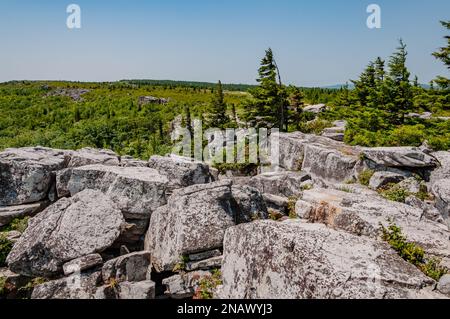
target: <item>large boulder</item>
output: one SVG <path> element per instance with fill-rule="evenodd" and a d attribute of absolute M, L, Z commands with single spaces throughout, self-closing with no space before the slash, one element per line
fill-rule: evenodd
<path fill-rule="evenodd" d="M 153 210 L 166 203 L 166 197 L 165 192 L 167 187 L 168 181 L 166 177 L 159 174 L 156 170 L 145 167 L 123 167 L 99 165 L 90 165 L 82 167 L 71 168 L 57 173 L 57 190 L 59 196 L 72 196 L 86 189 L 92 189 L 99 190 L 110 197 L 118 206 L 122 211 L 126 218 L 135 219 L 149 219 Z"/>
<path fill-rule="evenodd" d="M 33 290 L 31 298 L 34 299 L 95 299 L 95 294 L 97 290 L 97 286 L 101 281 L 101 273 L 98 271 L 85 272 L 87 273 L 77 274 L 56 280 L 46 282 L 40 285 L 36 286 Z"/>
<path fill-rule="evenodd" d="M 211 182 L 211 176 L 209 168 L 207 164 L 193 160 L 189 158 L 178 156 L 172 154 L 166 157 L 158 156 L 152 156 L 150 159 L 148 164 L 150 168 L 157 170 L 160 174 L 168 178 L 170 185 L 173 189 L 185 187 L 197 184 L 203 184 Z"/>
<path fill-rule="evenodd" d="M 433 184 L 432 192 L 436 199 L 436 207 L 441 213 L 443 217 L 446 221 L 450 228 L 450 179 L 442 179 Z"/>
<path fill-rule="evenodd" d="M 440 165 L 437 169 L 433 170 L 430 177 L 430 184 L 433 185 L 438 181 L 442 179 L 450 179 L 450 152 L 448 151 L 439 151 L 441 152 L 437 152 L 430 154 L 434 157 L 439 161 Z"/>
<path fill-rule="evenodd" d="M 79 167 L 88 165 L 99 164 L 117 166 L 120 164 L 119 157 L 116 153 L 110 150 L 89 148 L 83 148 L 83 149 L 76 151 L 71 152 L 71 159 L 69 163 L 68 167 Z"/>
<path fill-rule="evenodd" d="M 438 166 L 438 161 L 433 157 L 425 153 L 418 148 L 412 147 L 378 147 L 374 148 L 363 148 L 363 155 L 368 159 L 375 163 L 386 167 L 407 168 L 417 169 L 418 168 L 433 168 Z"/>
<path fill-rule="evenodd" d="M 53 172 L 65 168 L 70 160 L 70 153 L 65 151 L 39 147 L 28 147 L 30 148 L 8 149 L 0 153 L 0 206 L 21 205 L 46 200 L 49 192 L 54 181 L 54 176 Z"/>
<path fill-rule="evenodd" d="M 302 188 L 302 183 L 311 179 L 310 175 L 304 172 L 293 172 L 283 171 L 281 172 L 274 172 L 264 173 L 251 178 L 247 183 L 251 186 L 259 190 L 261 193 L 287 197 L 298 196 L 301 194 Z"/>
<path fill-rule="evenodd" d="M 237 202 L 233 197 L 232 185 L 230 181 L 223 181 L 215 183 L 191 186 L 180 190 L 176 190 L 172 196 L 168 198 L 168 204 L 157 209 L 152 216 L 145 242 L 145 249 L 152 253 L 152 265 L 158 272 L 171 271 L 181 261 L 183 256 L 200 252 L 211 250 L 222 247 L 225 230 L 242 220 L 250 220 L 253 216 L 247 216 L 243 218 L 242 214 L 246 212 L 252 214 L 258 213 L 253 209 L 242 208 L 238 209 L 239 203 L 246 202 L 245 207 L 263 207 L 260 203 L 250 204 L 247 200 L 243 201 L 242 192 L 239 196 L 240 198 Z M 265 216 L 266 212 L 261 212 L 257 215 Z M 256 196 L 257 200 L 261 197 Z"/>
<path fill-rule="evenodd" d="M 63 198 L 30 220 L 28 228 L 13 248 L 7 259 L 7 263 L 12 271 L 25 275 L 51 277 L 61 273 L 63 264 L 77 258 L 94 253 L 101 252 L 111 246 L 120 234 L 124 221 L 123 216 L 119 209 L 109 198 L 99 191 L 86 190 L 69 199 Z"/>
<path fill-rule="evenodd" d="M 380 171 L 374 173 L 369 182 L 369 187 L 374 190 L 377 190 L 389 184 L 396 184 L 402 181 L 406 178 L 404 174 L 396 173 L 397 172 L 384 171 Z"/>
<path fill-rule="evenodd" d="M 223 285 L 217 297 L 231 299 L 327 299 L 407 298 L 423 297 L 421 289 L 435 283 L 414 266 L 401 258 L 384 243 L 364 237 L 360 237 L 330 229 L 322 225 L 304 223 L 300 221 L 275 222 L 271 221 L 259 221 L 253 223 L 236 226 L 227 230 L 224 242 L 224 260 L 222 269 Z"/>
<path fill-rule="evenodd" d="M 146 251 L 142 251 L 140 252 L 131 253 L 108 261 L 103 265 L 102 272 L 102 278 L 105 283 L 109 283 L 113 279 L 117 282 L 137 282 L 146 280 L 147 276 L 147 272 L 150 265 L 150 252 Z"/>
<path fill-rule="evenodd" d="M 351 193 L 343 191 L 328 189 L 315 189 L 304 191 L 302 200 L 313 205 L 314 209 L 304 216 L 309 222 L 322 223 L 331 228 L 347 232 L 360 236 L 366 236 L 376 239 L 379 235 L 380 225 L 388 226 L 390 220 L 401 228 L 407 239 L 420 245 L 430 254 L 450 260 L 450 244 L 449 240 L 450 233 L 445 225 L 426 218 L 424 210 L 401 203 L 387 200 L 376 194 L 372 195 Z"/>

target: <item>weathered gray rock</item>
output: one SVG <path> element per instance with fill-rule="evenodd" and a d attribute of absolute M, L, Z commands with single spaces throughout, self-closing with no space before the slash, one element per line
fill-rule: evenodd
<path fill-rule="evenodd" d="M 427 277 L 415 267 L 402 259 L 385 244 L 365 237 L 359 237 L 343 232 L 337 232 L 322 225 L 305 223 L 298 221 L 275 222 L 271 221 L 260 221 L 237 226 L 228 229 L 224 240 L 224 260 L 222 270 L 223 286 L 218 297 L 228 299 L 317 299 L 404 298 L 422 297 L 421 289 L 435 282 Z"/>
<path fill-rule="evenodd" d="M 446 225 L 446 222 L 443 217 L 441 213 L 432 205 L 419 199 L 415 196 L 413 195 L 409 195 L 405 200 L 405 204 L 419 209 L 423 211 L 423 217 L 430 220 Z"/>
<path fill-rule="evenodd" d="M 162 283 L 166 288 L 164 294 L 169 297 L 173 299 L 184 299 L 193 297 L 198 287 L 201 280 L 206 277 L 211 276 L 211 273 L 207 271 L 195 271 L 193 272 L 185 273 L 172 276 L 163 280 Z"/>
<path fill-rule="evenodd" d="M 309 105 L 304 107 L 303 111 L 305 112 L 309 112 L 313 113 L 318 114 L 326 110 L 327 108 L 328 107 L 324 104 L 319 104 L 315 105 Z"/>
<path fill-rule="evenodd" d="M 30 220 L 28 227 L 7 258 L 7 263 L 12 271 L 25 275 L 50 277 L 62 272 L 62 265 L 67 262 L 80 257 L 94 253 L 101 252 L 112 245 L 119 235 L 124 222 L 122 214 L 115 204 L 109 198 L 98 191 L 86 190 L 69 199 L 63 198 Z"/>
<path fill-rule="evenodd" d="M 193 262 L 207 259 L 220 256 L 222 255 L 221 251 L 217 249 L 213 250 L 211 250 L 194 254 L 191 254 L 188 256 L 189 260 Z"/>
<path fill-rule="evenodd" d="M 438 181 L 442 179 L 450 179 L 450 152 L 448 151 L 442 151 L 438 152 L 435 152 L 430 155 L 434 157 L 439 161 L 440 165 L 439 167 L 432 171 L 430 178 L 430 185 L 432 186 Z"/>
<path fill-rule="evenodd" d="M 133 300 L 142 300 L 155 299 L 155 286 L 156 286 L 154 282 L 150 280 L 138 282 L 123 282 L 119 283 L 118 288 L 118 299 Z"/>
<path fill-rule="evenodd" d="M 0 277 L 3 281 L 2 286 L 3 291 L 0 294 L 0 298 L 13 299 L 20 299 L 24 297 L 20 289 L 28 284 L 32 279 L 32 278 L 11 272 L 8 268 L 0 268 Z"/>
<path fill-rule="evenodd" d="M 172 155 L 166 157 L 158 156 L 152 156 L 149 161 L 149 167 L 155 169 L 162 175 L 168 178 L 171 188 L 173 189 L 185 187 L 197 184 L 203 184 L 211 182 L 211 177 L 209 167 L 207 164 L 200 162 L 191 160 L 191 159 L 171 154 Z"/>
<path fill-rule="evenodd" d="M 147 271 L 150 265 L 150 251 L 141 251 L 121 256 L 117 258 L 107 261 L 103 266 L 102 271 L 102 277 L 104 282 L 107 283 L 113 278 L 114 278 L 116 282 L 137 282 L 146 280 Z"/>
<path fill-rule="evenodd" d="M 130 156 L 121 156 L 120 161 L 120 166 L 127 167 L 148 167 L 148 163 L 147 161 L 137 160 Z"/>
<path fill-rule="evenodd" d="M 414 147 L 378 147 L 374 148 L 363 148 L 363 156 L 379 165 L 382 165 L 388 167 L 421 168 L 432 168 L 438 166 L 438 161 L 433 157 Z"/>
<path fill-rule="evenodd" d="M 133 219 L 149 219 L 153 210 L 166 203 L 166 198 L 165 193 L 168 183 L 167 177 L 161 175 L 154 169 L 143 167 L 123 167 L 99 165 L 90 165 L 61 171 L 57 175 L 57 190 L 59 196 L 65 196 L 69 195 L 73 196 L 79 192 L 86 189 L 92 189 L 99 190 L 110 197 L 118 206 L 126 218 Z"/>
<path fill-rule="evenodd" d="M 336 145 L 333 146 L 320 144 L 306 144 L 304 148 L 304 158 L 302 167 L 302 171 L 310 173 L 314 177 L 333 182 L 343 182 L 354 179 L 362 169 L 359 156 L 359 151 L 355 148 L 343 145 L 338 146 Z"/>
<path fill-rule="evenodd" d="M 42 284 L 35 287 L 32 294 L 32 299 L 95 299 L 96 287 L 101 281 L 101 274 L 98 270 L 97 272 L 90 272 L 74 275 Z"/>
<path fill-rule="evenodd" d="M 68 167 L 78 167 L 96 164 L 99 164 L 113 166 L 117 166 L 120 164 L 119 157 L 116 153 L 110 150 L 89 148 L 83 148 L 83 149 L 76 151 L 71 152 L 71 159 L 69 163 Z"/>
<path fill-rule="evenodd" d="M 447 274 L 443 276 L 439 281 L 437 288 L 438 291 L 450 297 L 450 274 Z"/>
<path fill-rule="evenodd" d="M 191 186 L 177 191 L 168 199 L 168 204 L 157 209 L 152 216 L 145 242 L 145 249 L 152 252 L 152 265 L 158 272 L 171 271 L 180 261 L 183 256 L 200 252 L 221 248 L 224 234 L 226 229 L 236 224 L 239 219 L 248 221 L 252 217 L 238 218 L 243 211 L 234 209 L 234 200 L 230 181 L 222 181 L 215 183 Z"/>
<path fill-rule="evenodd" d="M 367 236 L 373 238 L 377 238 L 379 234 L 380 223 L 388 227 L 388 220 L 392 220 L 397 225 L 402 228 L 402 232 L 406 235 L 407 239 L 418 244 L 426 250 L 429 254 L 445 258 L 450 257 L 450 243 L 448 239 L 450 235 L 448 228 L 442 224 L 426 218 L 422 209 L 415 208 L 405 204 L 387 200 L 378 195 L 359 194 L 351 193 L 329 189 L 314 189 L 303 192 L 302 200 L 311 203 L 314 207 L 313 213 L 304 217 L 311 222 L 322 223 L 331 228 L 345 231 L 358 236 Z"/>
<path fill-rule="evenodd" d="M 18 231 L 6 231 L 8 232 L 4 232 L 0 233 L 2 234 L 10 241 L 14 243 L 16 243 L 19 239 L 21 237 L 22 233 Z"/>
<path fill-rule="evenodd" d="M 302 191 L 301 184 L 306 181 L 311 179 L 310 175 L 306 173 L 302 172 L 274 172 L 261 174 L 254 177 L 249 180 L 248 184 L 253 187 L 259 190 L 261 193 L 287 197 L 298 196 L 300 195 Z"/>
<path fill-rule="evenodd" d="M 340 125 L 344 125 L 344 126 L 334 126 L 336 127 L 325 128 L 322 132 L 322 136 L 325 137 L 338 141 L 343 142 L 344 140 L 345 133 L 345 124 L 343 124 L 339 122 Z"/>
<path fill-rule="evenodd" d="M 436 201 L 436 207 L 441 213 L 444 219 L 447 223 L 450 228 L 450 179 L 441 179 L 435 183 L 432 188 L 432 192 L 435 197 Z"/>
<path fill-rule="evenodd" d="M 54 178 L 53 172 L 62 169 L 67 166 L 70 156 L 67 151 L 49 149 L 49 148 L 38 147 L 30 148 L 8 149 L 0 153 L 0 206 L 7 206 L 27 204 L 46 200 Z"/>
<path fill-rule="evenodd" d="M 95 267 L 102 264 L 103 260 L 100 254 L 91 254 L 73 260 L 68 262 L 63 265 L 63 269 L 64 275 L 68 276 L 69 275 L 77 272 L 81 272 Z"/>
<path fill-rule="evenodd" d="M 426 191 L 427 189 L 425 184 L 419 181 L 415 178 L 414 177 L 410 177 L 406 179 L 405 179 L 398 183 L 398 187 L 402 188 L 403 189 L 412 194 L 416 194 L 422 191 Z"/>
<path fill-rule="evenodd" d="M 232 196 L 234 200 L 232 202 L 233 206 L 232 208 L 235 213 L 236 217 L 236 222 L 241 223 L 250 222 L 256 219 L 268 219 L 268 214 L 267 207 L 261 194 L 258 190 L 252 187 L 246 186 L 232 186 Z"/>
<path fill-rule="evenodd" d="M 269 211 L 275 211 L 285 216 L 288 212 L 289 198 L 282 196 L 278 196 L 270 194 L 263 194 L 263 197 Z"/>
<path fill-rule="evenodd" d="M 369 187 L 374 190 L 377 190 L 389 184 L 396 184 L 404 180 L 406 178 L 403 174 L 387 171 L 378 171 L 380 172 L 375 172 L 373 176 L 371 178 L 369 183 Z"/>
<path fill-rule="evenodd" d="M 295 212 L 298 217 L 302 219 L 308 218 L 308 216 L 309 216 L 313 213 L 314 207 L 313 205 L 300 199 L 300 200 L 297 201 L 295 205 Z"/>
<path fill-rule="evenodd" d="M 49 205 L 49 201 L 42 201 L 35 203 L 16 206 L 12 206 L 0 207 L 0 227 L 10 224 L 13 220 L 18 218 L 20 219 L 26 217 L 32 217 L 34 216 L 43 210 Z"/>
<path fill-rule="evenodd" d="M 205 270 L 212 269 L 221 267 L 223 258 L 222 256 L 217 256 L 219 257 L 214 257 L 200 261 L 190 262 L 186 264 L 186 271 Z"/>

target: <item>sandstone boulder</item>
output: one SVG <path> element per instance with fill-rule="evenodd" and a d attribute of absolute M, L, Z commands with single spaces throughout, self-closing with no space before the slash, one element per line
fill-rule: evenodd
<path fill-rule="evenodd" d="M 7 206 L 27 204 L 46 200 L 50 189 L 54 181 L 54 177 L 53 172 L 62 169 L 67 166 L 70 157 L 69 152 L 40 147 L 28 147 L 30 148 L 8 149 L 0 153 L 0 206 Z"/>
<path fill-rule="evenodd" d="M 165 192 L 168 182 L 167 178 L 161 175 L 154 169 L 143 167 L 123 167 L 99 165 L 90 165 L 69 169 L 62 171 L 57 174 L 57 190 L 59 196 L 72 196 L 86 189 L 93 189 L 101 191 L 110 197 L 118 206 L 122 211 L 126 218 L 135 219 L 149 219 L 153 210 L 166 203 Z"/>
<path fill-rule="evenodd" d="M 98 191 L 86 190 L 69 199 L 63 198 L 30 220 L 28 227 L 7 258 L 7 263 L 12 271 L 25 275 L 51 277 L 62 272 L 63 264 L 74 259 L 94 253 L 101 252 L 112 245 L 120 234 L 124 220 L 120 211 L 110 198 Z"/>
<path fill-rule="evenodd" d="M 315 189 L 304 191 L 302 200 L 313 205 L 315 209 L 308 215 L 304 218 L 315 223 L 322 223 L 332 228 L 345 231 L 358 236 L 367 236 L 373 238 L 378 238 L 380 231 L 380 224 L 387 226 L 391 220 L 402 229 L 408 240 L 417 243 L 422 247 L 430 254 L 447 259 L 450 257 L 450 243 L 448 239 L 450 235 L 448 228 L 442 224 L 426 218 L 424 210 L 401 203 L 387 200 L 378 195 L 358 194 L 329 189 Z"/>
<path fill-rule="evenodd" d="M 210 170 L 208 165 L 204 163 L 191 160 L 191 159 L 175 155 L 171 155 L 166 157 L 158 156 L 152 156 L 149 161 L 149 167 L 155 169 L 162 175 L 167 177 L 172 188 L 180 188 L 198 184 L 202 184 L 209 183 L 211 180 Z"/>
<path fill-rule="evenodd" d="M 206 277 L 211 276 L 211 273 L 207 271 L 196 271 L 175 275 L 165 279 L 162 282 L 166 289 L 164 293 L 167 296 L 173 299 L 184 299 L 193 297 L 198 287 L 201 280 Z"/>
<path fill-rule="evenodd" d="M 322 299 L 412 298 L 420 296 L 421 288 L 432 285 L 434 281 L 427 277 L 414 266 L 403 260 L 385 244 L 365 237 L 359 237 L 343 232 L 338 232 L 321 225 L 304 223 L 297 221 L 276 222 L 270 221 L 260 221 L 237 226 L 227 230 L 224 242 L 224 260 L 222 270 L 223 286 L 218 297 L 228 299 Z"/>
<path fill-rule="evenodd" d="M 104 282 L 107 283 L 114 278 L 116 282 L 137 282 L 146 280 L 147 272 L 150 265 L 150 252 L 146 251 L 137 252 L 128 254 L 108 261 L 103 265 L 102 272 L 102 277 Z"/>
<path fill-rule="evenodd" d="M 250 220 L 253 216 L 242 216 L 246 211 L 251 212 L 245 209 L 236 209 L 235 200 L 233 196 L 231 181 L 222 181 L 215 183 L 191 186 L 177 191 L 168 199 L 168 204 L 157 209 L 152 216 L 145 242 L 145 249 L 152 252 L 152 265 L 158 272 L 171 271 L 181 260 L 183 256 L 215 249 L 222 247 L 225 230 L 242 220 Z M 255 207 L 261 206 L 260 202 L 253 204 L 246 204 L 246 206 Z"/>
<path fill-rule="evenodd" d="M 377 190 L 389 184 L 396 184 L 400 182 L 406 178 L 403 174 L 387 171 L 378 171 L 380 172 L 375 172 L 373 176 L 371 178 L 369 183 L 369 187 L 374 190 Z"/>
<path fill-rule="evenodd" d="M 436 207 L 441 213 L 444 219 L 447 223 L 450 228 L 450 179 L 441 179 L 435 183 L 432 188 L 432 192 L 436 199 Z"/>
<path fill-rule="evenodd" d="M 438 161 L 433 157 L 414 147 L 378 147 L 374 148 L 363 148 L 363 155 L 368 159 L 378 164 L 386 167 L 409 168 L 433 168 L 438 166 Z"/>
<path fill-rule="evenodd" d="M 43 210 L 49 205 L 49 201 L 42 201 L 40 202 L 16 206 L 12 206 L 0 207 L 0 228 L 9 224 L 15 219 L 19 218 L 20 219 L 26 217 L 32 217 L 34 216 Z"/>
<path fill-rule="evenodd" d="M 96 164 L 108 165 L 113 166 L 117 166 L 120 164 L 119 157 L 116 153 L 110 150 L 89 148 L 83 148 L 83 149 L 76 151 L 71 152 L 71 159 L 69 163 L 68 167 L 78 167 Z"/>
<path fill-rule="evenodd" d="M 311 179 L 310 175 L 306 173 L 302 172 L 290 172 L 286 171 L 282 172 L 274 172 L 261 174 L 251 178 L 247 184 L 259 190 L 261 193 L 287 197 L 298 196 L 301 194 L 302 190 L 301 184 L 306 181 Z"/>

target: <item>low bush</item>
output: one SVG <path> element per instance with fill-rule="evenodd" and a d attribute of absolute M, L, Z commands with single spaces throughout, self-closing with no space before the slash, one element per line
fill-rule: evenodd
<path fill-rule="evenodd" d="M 368 186 L 371 179 L 375 172 L 372 170 L 365 170 L 359 174 L 358 179 L 361 185 Z"/>
<path fill-rule="evenodd" d="M 13 242 L 8 239 L 4 234 L 0 233 L 0 267 L 5 267 L 6 265 L 6 259 L 13 247 Z"/>

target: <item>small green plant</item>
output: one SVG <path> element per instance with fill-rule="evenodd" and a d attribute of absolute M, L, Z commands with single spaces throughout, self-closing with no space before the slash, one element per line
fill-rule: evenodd
<path fill-rule="evenodd" d="M 272 221 L 277 221 L 284 217 L 282 214 L 274 210 L 269 210 L 269 219 L 274 220 Z"/>
<path fill-rule="evenodd" d="M 180 261 L 174 266 L 173 271 L 174 272 L 181 272 L 185 270 L 186 269 L 186 265 L 189 260 L 189 257 L 185 255 L 184 255 L 180 257 Z"/>
<path fill-rule="evenodd" d="M 47 281 L 45 278 L 39 277 L 35 277 L 37 278 L 34 278 L 24 286 L 19 288 L 18 291 L 20 293 L 24 293 L 28 294 L 31 293 L 34 288 L 39 285 L 43 284 Z"/>
<path fill-rule="evenodd" d="M 7 290 L 6 283 L 6 277 L 0 277 L 0 299 L 5 293 L 6 295 Z"/>
<path fill-rule="evenodd" d="M 13 247 L 13 242 L 8 239 L 4 234 L 0 233 L 0 267 L 2 267 L 6 266 L 6 259 Z"/>
<path fill-rule="evenodd" d="M 374 171 L 369 169 L 370 170 L 365 170 L 360 173 L 358 177 L 358 179 L 361 185 L 368 186 L 370 182 L 370 180 L 375 173 Z"/>
<path fill-rule="evenodd" d="M 294 219 L 295 219 L 298 217 L 295 209 L 298 198 L 296 197 L 290 197 L 288 201 L 288 207 L 287 205 L 288 213 L 289 218 Z"/>
<path fill-rule="evenodd" d="M 12 221 L 5 229 L 5 231 L 17 231 L 21 233 L 22 233 L 27 229 L 30 217 L 25 217 L 23 218 L 17 218 Z"/>
<path fill-rule="evenodd" d="M 380 190 L 380 194 L 385 198 L 389 200 L 403 203 L 405 202 L 407 197 L 411 195 L 407 190 L 395 184 L 394 185 L 390 184 L 385 188 Z"/>
<path fill-rule="evenodd" d="M 353 193 L 353 190 L 347 187 L 343 186 L 342 187 L 338 187 L 338 190 L 344 192 L 349 193 Z"/>
<path fill-rule="evenodd" d="M 386 241 L 399 255 L 400 257 L 419 268 L 424 274 L 437 281 L 444 275 L 448 273 L 448 269 L 440 265 L 440 261 L 434 258 L 426 258 L 424 249 L 416 244 L 411 242 L 408 242 L 406 236 L 402 234 L 401 228 L 394 224 L 394 223 L 391 219 L 387 228 L 380 223 L 382 235 L 382 240 Z"/>
<path fill-rule="evenodd" d="M 206 276 L 199 281 L 199 285 L 194 296 L 194 299 L 212 299 L 214 296 L 214 292 L 215 288 L 222 284 L 222 274 L 220 270 L 218 269 L 214 269 L 211 274 L 210 276 Z"/>
<path fill-rule="evenodd" d="M 348 185 L 355 184 L 355 180 L 352 178 L 347 180 L 344 182 L 344 183 Z"/>
<path fill-rule="evenodd" d="M 310 190 L 314 187 L 313 186 L 312 184 L 303 184 L 305 185 L 301 186 L 301 190 L 303 191 Z"/>

